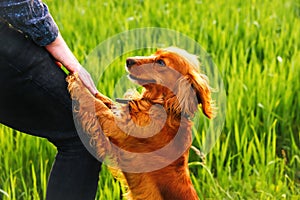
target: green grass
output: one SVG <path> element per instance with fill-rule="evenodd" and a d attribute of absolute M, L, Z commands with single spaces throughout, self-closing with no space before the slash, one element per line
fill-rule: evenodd
<path fill-rule="evenodd" d="M 223 77 L 227 96 L 226 121 L 220 137 L 216 144 L 203 160 L 191 150 L 190 167 L 192 180 L 201 199 L 300 199 L 300 51 L 300 0 L 275 1 L 253 0 L 249 1 L 237 0 L 220 1 L 196 0 L 179 1 L 121 0 L 116 1 L 90 0 L 68 0 L 63 1 L 47 0 L 48 5 L 66 41 L 79 60 L 83 63 L 88 54 L 101 42 L 114 35 L 130 29 L 148 27 L 160 27 L 176 30 L 194 39 L 209 53 Z M 42 139 L 31 137 L 1 126 L 0 131 L 0 199 L 44 199 L 47 179 L 56 151 L 54 147 Z M 120 186 L 112 178 L 105 167 L 100 175 L 98 199 L 117 199 Z M 115 82 L 116 77 L 110 76 L 104 78 L 111 80 L 107 85 L 99 83 L 99 90 L 110 96 L 114 87 L 108 85 Z M 198 130 L 193 145 L 200 149 L 206 135 L 202 130 Z M 116 71 L 116 76 L 124 72 Z M 121 58 L 116 64 L 123 62 Z"/>

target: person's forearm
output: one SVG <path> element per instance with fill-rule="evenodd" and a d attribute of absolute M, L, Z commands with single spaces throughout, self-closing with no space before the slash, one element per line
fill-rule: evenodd
<path fill-rule="evenodd" d="M 78 69 L 80 65 L 78 61 L 73 54 L 67 45 L 60 33 L 59 33 L 56 39 L 51 43 L 45 46 L 45 47 L 50 54 L 58 61 L 64 65 L 71 73 L 78 71 Z"/>
<path fill-rule="evenodd" d="M 64 67 L 72 73 L 78 73 L 79 78 L 81 79 L 84 84 L 94 96 L 96 93 L 97 95 L 98 91 L 90 75 L 81 65 L 75 57 L 69 48 L 60 34 L 58 34 L 57 38 L 51 43 L 45 46 L 46 50 L 58 61 L 63 64 Z"/>

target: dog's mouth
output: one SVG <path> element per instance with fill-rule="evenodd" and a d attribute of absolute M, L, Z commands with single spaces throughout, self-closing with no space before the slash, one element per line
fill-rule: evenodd
<path fill-rule="evenodd" d="M 156 83 L 156 81 L 152 79 L 146 79 L 140 78 L 131 74 L 129 74 L 128 77 L 131 81 L 135 82 L 141 85 L 149 84 L 152 83 Z"/>

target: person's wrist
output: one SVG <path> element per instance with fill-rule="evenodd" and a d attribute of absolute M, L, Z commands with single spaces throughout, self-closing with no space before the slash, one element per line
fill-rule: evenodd
<path fill-rule="evenodd" d="M 68 69 L 68 70 L 70 73 L 74 73 L 79 72 L 81 67 L 82 67 L 79 62 L 71 62 L 73 63 L 69 63 L 64 66 Z"/>

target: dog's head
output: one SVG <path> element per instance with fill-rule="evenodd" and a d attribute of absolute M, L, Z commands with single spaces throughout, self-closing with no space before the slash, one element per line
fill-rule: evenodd
<path fill-rule="evenodd" d="M 196 56 L 188 53 L 187 51 L 174 47 L 169 47 L 169 48 L 157 50 L 155 54 L 148 56 L 141 56 L 131 57 L 126 60 L 126 67 L 129 74 L 129 78 L 146 89 L 145 96 L 152 100 L 163 99 L 164 103 L 168 108 L 178 113 L 183 113 L 189 116 L 193 116 L 198 107 L 201 103 L 203 112 L 208 118 L 212 118 L 211 95 L 210 89 L 205 75 L 199 73 L 197 69 L 199 68 L 199 62 Z"/>

